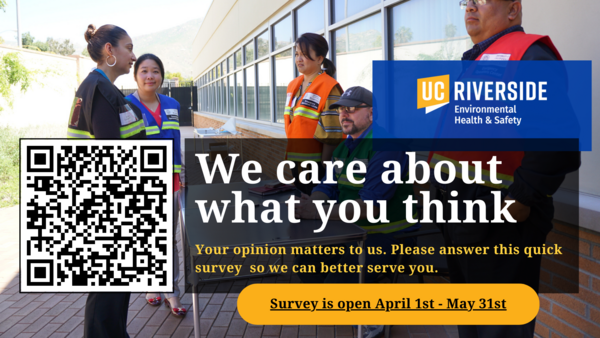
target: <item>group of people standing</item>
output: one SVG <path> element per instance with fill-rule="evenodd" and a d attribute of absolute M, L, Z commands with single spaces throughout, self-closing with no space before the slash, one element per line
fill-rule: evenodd
<path fill-rule="evenodd" d="M 158 57 L 152 54 L 145 54 L 137 58 L 134 53 L 132 40 L 123 28 L 112 25 L 104 25 L 97 29 L 90 24 L 84 35 L 87 42 L 87 50 L 97 66 L 79 86 L 69 120 L 68 131 L 68 138 L 91 139 L 133 139 L 156 138 L 173 139 L 173 214 L 175 220 L 179 214 L 177 196 L 180 188 L 184 183 L 180 176 L 182 169 L 179 123 L 180 105 L 176 100 L 158 93 L 162 85 L 165 74 L 163 63 Z M 88 295 L 85 310 L 84 333 L 85 337 L 127 337 L 127 314 L 130 296 L 130 292 L 110 293 L 92 293 Z M 179 274 L 178 254 L 175 236 L 173 236 L 173 292 L 165 294 L 164 304 L 168 307 L 172 315 L 179 317 L 185 316 L 187 311 L 181 304 L 178 284 Z M 113 83 L 120 76 L 129 73 L 132 66 L 134 67 L 134 77 L 139 89 L 135 93 L 125 96 Z M 149 305 L 158 306 L 163 302 L 159 293 L 146 293 L 146 300 Z M 177 222 L 173 222 L 173 234 L 175 234 Z"/>
<path fill-rule="evenodd" d="M 338 201 L 331 213 L 330 220 L 339 219 L 340 202 L 354 200 L 360 205 L 357 224 L 368 231 L 366 246 L 389 248 L 396 240 L 394 234 L 419 229 L 419 224 L 406 221 L 402 201 L 413 193 L 410 185 L 383 184 L 381 175 L 385 161 L 396 161 L 401 164 L 403 177 L 407 172 L 407 154 L 402 151 L 377 152 L 372 146 L 373 101 L 371 91 L 361 87 L 350 87 L 345 92 L 334 77 L 336 66 L 326 57 L 330 48 L 322 35 L 306 33 L 298 38 L 295 45 L 295 63 L 300 75 L 288 85 L 284 117 L 288 142 L 286 158 L 296 163 L 292 171 L 302 196 L 295 210 L 298 218 L 318 218 L 313 200 L 325 199 Z M 136 60 L 131 39 L 123 29 L 109 24 L 96 29 L 91 25 L 85 35 L 90 55 L 99 65 L 82 83 L 76 95 L 78 99 L 70 118 L 69 135 L 81 138 L 174 138 L 176 147 L 180 144 L 178 125 L 179 104 L 171 98 L 156 93 L 164 77 L 164 68 L 159 58 L 147 53 Z M 552 227 L 553 211 L 551 195 L 557 190 L 567 174 L 580 166 L 580 154 L 576 152 L 503 152 L 499 154 L 488 152 L 432 152 L 429 159 L 432 165 L 441 159 L 456 162 L 473 159 L 484 160 L 496 155 L 511 164 L 509 172 L 502 172 L 512 183 L 508 189 L 502 187 L 504 202 L 515 201 L 508 210 L 517 223 L 495 225 L 485 224 L 439 224 L 447 245 L 492 246 L 499 243 L 513 243 L 517 245 L 542 245 Z M 522 25 L 522 5 L 520 0 L 463 0 L 460 4 L 465 11 L 465 24 L 474 44 L 473 48 L 464 53 L 463 60 L 480 60 L 484 54 L 507 54 L 511 60 L 561 60 L 560 55 L 548 37 L 525 34 Z M 485 257 L 447 256 L 452 283 L 524 283 L 538 291 L 541 258 L 528 259 L 524 256 L 505 257 L 490 255 Z M 85 311 L 85 337 L 127 337 L 126 324 L 129 293 L 90 293 Z M 468 185 L 459 179 L 448 185 L 431 182 L 431 192 L 444 206 L 444 215 L 449 211 L 450 191 L 458 191 L 462 199 L 488 199 L 496 188 L 485 184 Z M 460 337 L 532 337 L 535 325 L 535 320 L 523 326 L 459 326 Z M 139 90 L 126 98 L 113 84 L 117 77 L 128 73 L 135 62 L 134 74 Z M 300 278 L 306 282 L 358 282 L 358 275 L 304 274 Z M 372 202 L 377 215 L 380 200 L 387 201 L 389 223 L 371 223 L 367 221 L 367 202 Z M 298 178 L 308 162 L 318 163 L 320 184 L 300 184 Z M 361 184 L 352 183 L 346 175 L 348 163 L 362 161 L 368 169 Z M 175 316 L 186 315 L 179 301 L 179 290 L 175 287 L 175 293 L 166 295 L 165 302 Z M 354 264 L 357 255 L 311 257 L 307 259 Z M 393 255 L 368 255 L 365 264 L 393 264 Z M 174 195 L 180 187 L 181 160 L 175 149 Z M 382 335 L 382 326 L 367 327 L 362 338 L 373 338 Z M 344 165 L 327 174 L 323 161 L 340 160 Z M 151 305 L 161 304 L 160 294 L 149 294 L 145 297 Z M 177 252 L 175 246 L 174 276 L 178 276 Z M 335 179 L 336 183 L 324 183 L 322 179 L 326 175 Z M 367 282 L 376 280 L 377 275 L 367 275 Z M 346 212 L 347 217 L 352 219 L 354 214 Z"/>

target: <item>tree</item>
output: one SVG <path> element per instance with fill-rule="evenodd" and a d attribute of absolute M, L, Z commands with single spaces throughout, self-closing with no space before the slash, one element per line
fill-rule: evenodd
<path fill-rule="evenodd" d="M 4 98 L 7 101 L 8 105 L 12 107 L 12 88 L 20 84 L 21 91 L 26 92 L 33 80 L 32 72 L 30 71 L 22 64 L 18 53 L 6 53 L 0 59 L 0 97 Z M 3 109 L 0 105 L 0 111 Z"/>
<path fill-rule="evenodd" d="M 179 72 L 171 73 L 167 71 L 165 75 L 165 79 L 170 79 L 177 78 L 179 81 L 179 83 L 192 81 L 192 78 L 186 78 Z"/>
<path fill-rule="evenodd" d="M 32 45 L 36 47 L 43 52 L 47 52 L 48 51 L 48 47 L 47 43 L 40 41 L 35 41 Z"/>
<path fill-rule="evenodd" d="M 403 26 L 400 26 L 396 31 L 394 35 L 394 45 L 410 42 L 413 38 L 413 34 L 411 28 Z"/>
<path fill-rule="evenodd" d="M 445 27 L 445 34 L 446 38 L 451 38 L 455 37 L 458 29 L 456 28 L 458 27 L 453 24 L 447 24 Z"/>
<path fill-rule="evenodd" d="M 30 32 L 27 32 L 23 34 L 22 39 L 22 44 L 24 48 L 46 52 L 48 51 L 48 47 L 47 43 L 40 41 L 35 41 L 35 39 L 31 34 Z"/>
<path fill-rule="evenodd" d="M 27 32 L 22 35 L 22 45 L 24 46 L 28 46 L 33 45 L 35 39 L 31 34 L 30 32 Z"/>
<path fill-rule="evenodd" d="M 445 38 L 443 40 L 438 51 L 431 55 L 421 53 L 417 56 L 417 60 L 460 60 L 462 53 L 457 47 L 450 39 L 454 38 L 457 34 L 458 30 L 456 26 L 452 24 L 447 24 L 444 29 Z"/>
<path fill-rule="evenodd" d="M 168 79 L 178 78 L 180 81 L 182 80 L 182 76 L 180 72 L 171 73 L 167 71 L 165 75 L 165 78 Z"/>
<path fill-rule="evenodd" d="M 58 40 L 52 39 L 54 38 L 49 37 L 47 40 L 48 51 L 51 53 L 68 56 L 68 55 L 72 55 L 75 51 L 75 49 L 69 39 L 64 40 L 62 43 Z"/>
<path fill-rule="evenodd" d="M 82 52 L 82 55 L 88 57 L 90 57 L 89 53 L 87 49 L 87 47 L 85 47 Z"/>
<path fill-rule="evenodd" d="M 5 8 L 7 5 L 5 0 L 0 0 L 0 9 L 2 9 L 5 13 Z"/>
<path fill-rule="evenodd" d="M 257 38 L 257 47 L 258 55 L 261 56 L 268 54 L 269 50 L 269 48 L 268 39 L 260 38 L 261 37 Z"/>
<path fill-rule="evenodd" d="M 4 40 L 1 36 L 0 39 L 0 45 L 4 43 Z"/>

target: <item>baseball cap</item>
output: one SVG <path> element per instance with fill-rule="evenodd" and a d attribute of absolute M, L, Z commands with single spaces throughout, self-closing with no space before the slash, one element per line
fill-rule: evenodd
<path fill-rule="evenodd" d="M 334 109 L 341 106 L 350 107 L 354 107 L 365 104 L 372 107 L 372 92 L 365 88 L 360 86 L 356 86 L 347 89 L 342 95 L 339 101 L 329 106 L 329 109 Z"/>

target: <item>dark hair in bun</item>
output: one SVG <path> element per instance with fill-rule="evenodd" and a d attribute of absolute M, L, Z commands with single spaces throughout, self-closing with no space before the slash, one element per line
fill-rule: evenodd
<path fill-rule="evenodd" d="M 91 23 L 84 34 L 85 39 L 88 44 L 87 49 L 90 56 L 95 62 L 99 63 L 104 60 L 103 50 L 106 43 L 109 43 L 116 48 L 120 39 L 129 34 L 123 29 L 114 25 L 104 25 L 97 29 Z"/>

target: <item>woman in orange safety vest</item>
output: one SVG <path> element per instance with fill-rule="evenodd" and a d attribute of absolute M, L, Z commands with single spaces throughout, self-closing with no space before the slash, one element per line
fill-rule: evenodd
<path fill-rule="evenodd" d="M 288 141 L 286 152 L 286 159 L 296 162 L 296 166 L 292 170 L 297 188 L 303 192 L 310 195 L 315 184 L 301 184 L 298 179 L 300 171 L 306 170 L 299 165 L 303 162 L 308 161 L 318 162 L 319 174 L 319 180 L 324 176 L 325 172 L 322 162 L 331 160 L 333 151 L 342 140 L 343 136 L 337 110 L 328 110 L 328 107 L 338 101 L 343 91 L 338 82 L 332 77 L 335 73 L 336 68 L 332 61 L 326 58 L 329 48 L 327 42 L 321 35 L 310 33 L 304 33 L 296 41 L 295 64 L 301 75 L 288 84 L 284 117 L 285 121 L 285 129 Z"/>

